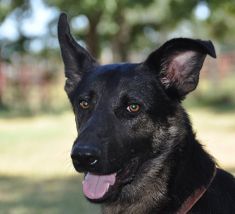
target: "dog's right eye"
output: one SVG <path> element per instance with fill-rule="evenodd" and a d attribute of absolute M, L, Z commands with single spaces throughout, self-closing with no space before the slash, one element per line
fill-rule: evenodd
<path fill-rule="evenodd" d="M 140 105 L 136 104 L 131 104 L 127 106 L 127 110 L 132 113 L 136 113 L 140 111 Z"/>
<path fill-rule="evenodd" d="M 90 108 L 90 105 L 87 101 L 83 100 L 79 102 L 79 106 L 83 109 L 86 110 Z"/>

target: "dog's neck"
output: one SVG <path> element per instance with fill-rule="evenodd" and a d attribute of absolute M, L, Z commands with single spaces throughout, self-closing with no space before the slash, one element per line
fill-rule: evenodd
<path fill-rule="evenodd" d="M 196 141 L 194 134 L 189 134 L 185 141 L 185 145 L 182 152 L 175 155 L 179 155 L 178 160 L 179 160 L 172 169 L 172 173 L 169 182 L 168 194 L 171 196 L 171 203 L 170 207 L 169 212 L 177 212 L 185 202 L 189 198 L 190 198 L 192 194 L 202 188 L 207 188 L 212 179 L 214 175 L 215 169 L 215 163 L 212 157 L 203 149 L 201 144 Z"/>
<path fill-rule="evenodd" d="M 150 189 L 135 187 L 137 188 L 133 188 L 133 195 L 138 194 L 142 195 L 141 200 L 137 201 L 133 198 L 127 203 L 123 204 L 120 199 L 117 203 L 112 203 L 104 205 L 103 209 L 103 213 L 108 214 L 131 213 L 129 214 L 156 213 L 176 213 L 190 196 L 196 191 L 202 187 L 206 187 L 209 183 L 214 172 L 215 164 L 211 157 L 207 154 L 200 144 L 196 140 L 192 132 L 185 139 L 178 151 L 169 155 L 167 159 L 161 160 L 165 163 L 158 164 L 165 167 L 159 168 L 159 172 L 155 171 L 151 176 L 155 173 L 156 179 L 154 183 L 144 185 Z M 148 182 L 147 177 L 143 182 Z M 154 204 L 154 207 L 147 206 Z M 156 165 L 152 168 L 156 169 Z M 122 200 L 126 202 L 128 200 Z"/>
<path fill-rule="evenodd" d="M 178 208 L 177 214 L 187 214 L 194 206 L 203 196 L 206 192 L 210 186 L 214 179 L 217 171 L 216 166 L 214 169 L 214 172 L 207 186 L 202 186 L 194 191 L 184 202 L 181 206 L 179 210 Z"/>

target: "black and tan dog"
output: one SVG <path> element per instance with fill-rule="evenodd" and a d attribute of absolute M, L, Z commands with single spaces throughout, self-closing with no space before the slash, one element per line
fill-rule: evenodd
<path fill-rule="evenodd" d="M 214 160 L 205 151 L 195 137 L 188 116 L 182 107 L 181 102 L 187 94 L 195 89 L 198 83 L 200 70 L 207 54 L 213 57 L 216 56 L 213 44 L 209 41 L 196 40 L 184 38 L 172 39 L 150 54 L 144 62 L 135 64 L 129 63 L 101 65 L 83 48 L 74 40 L 70 33 L 66 15 L 61 13 L 58 26 L 58 33 L 62 56 L 64 62 L 66 81 L 65 88 L 75 113 L 76 123 L 79 134 L 73 145 L 71 156 L 75 169 L 80 172 L 84 172 L 83 191 L 87 199 L 94 202 L 103 204 L 103 212 L 111 214 L 122 213 L 132 214 L 167 213 L 171 214 L 175 213 L 235 214 L 235 181 L 233 176 L 222 170 L 216 168 Z"/>

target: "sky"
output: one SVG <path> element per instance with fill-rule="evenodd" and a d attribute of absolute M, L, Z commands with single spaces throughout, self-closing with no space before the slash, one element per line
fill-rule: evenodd
<path fill-rule="evenodd" d="M 30 2 L 32 10 L 32 14 L 23 20 L 21 28 L 23 32 L 26 36 L 42 36 L 48 33 L 48 30 L 47 25 L 52 19 L 58 15 L 59 11 L 54 7 L 48 7 L 41 1 L 43 0 L 30 0 Z M 17 25 L 14 12 L 12 12 L 5 20 L 0 27 L 0 38 L 6 38 L 13 41 L 17 39 L 18 37 Z"/>

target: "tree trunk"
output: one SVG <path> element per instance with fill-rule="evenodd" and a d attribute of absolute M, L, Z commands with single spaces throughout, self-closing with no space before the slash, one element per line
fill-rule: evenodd
<path fill-rule="evenodd" d="M 98 58 L 100 54 L 100 45 L 99 36 L 97 31 L 97 27 L 99 23 L 101 18 L 102 12 L 98 12 L 92 16 L 88 16 L 89 24 L 89 28 L 87 36 L 87 43 L 89 52 L 91 53 L 93 57 Z"/>
<path fill-rule="evenodd" d="M 0 108 L 4 107 L 3 96 L 5 84 L 5 78 L 2 68 L 3 66 L 1 58 L 0 59 Z"/>
<path fill-rule="evenodd" d="M 115 22 L 119 25 L 119 29 L 112 41 L 112 45 L 113 57 L 115 61 L 121 61 L 123 62 L 128 61 L 129 51 L 130 29 L 126 20 L 125 21 L 124 13 L 121 6 L 118 10 L 117 12 Z"/>

